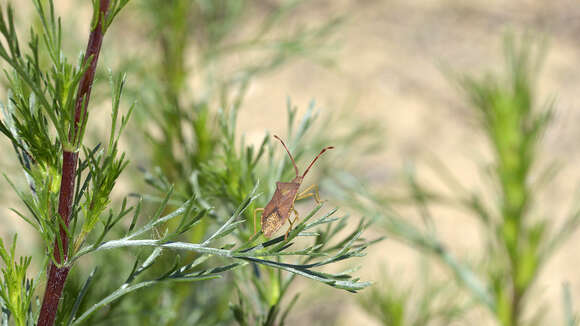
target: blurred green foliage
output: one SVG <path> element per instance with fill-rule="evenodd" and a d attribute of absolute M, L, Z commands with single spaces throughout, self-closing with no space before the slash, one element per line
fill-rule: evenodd
<path fill-rule="evenodd" d="M 384 266 L 380 271 L 382 278 L 368 291 L 357 298 L 360 306 L 384 325 L 401 326 L 419 326 L 432 324 L 445 325 L 461 321 L 461 317 L 469 306 L 460 303 L 462 298 L 458 297 L 458 289 L 446 280 L 438 280 L 432 275 L 433 269 L 427 261 L 421 261 L 417 267 L 417 281 L 410 285 L 404 285 L 399 279 L 401 273 L 389 272 Z"/>
<path fill-rule="evenodd" d="M 558 249 L 577 229 L 580 222 L 580 212 L 575 205 L 560 226 L 555 223 L 553 216 L 542 217 L 534 210 L 547 182 L 555 177 L 554 163 L 543 170 L 538 168 L 538 154 L 543 134 L 550 125 L 554 102 L 539 103 L 536 86 L 545 48 L 543 44 L 528 37 L 517 39 L 510 36 L 505 39 L 505 72 L 501 75 L 489 73 L 481 79 L 460 73 L 453 73 L 454 81 L 467 100 L 479 127 L 489 142 L 494 154 L 492 162 L 486 163 L 482 170 L 492 187 L 483 191 L 468 189 L 457 179 L 443 161 L 435 160 L 431 166 L 450 191 L 435 190 L 420 179 L 412 168 L 407 171 L 408 194 L 402 198 L 370 193 L 349 175 L 339 176 L 336 194 L 365 215 L 376 216 L 387 234 L 420 250 L 425 254 L 436 258 L 454 274 L 458 282 L 476 303 L 473 307 L 485 307 L 498 324 L 506 326 L 543 324 L 544 309 L 529 310 L 532 301 L 531 292 L 542 268 Z M 430 211 L 434 204 L 457 208 L 476 218 L 483 241 L 481 256 L 475 263 L 456 257 L 437 234 L 437 216 Z M 413 321 L 403 321 L 404 310 L 410 300 L 395 290 L 389 294 L 375 295 L 376 300 L 368 300 L 363 303 L 367 310 L 378 316 L 386 325 L 403 324 L 414 325 Z M 421 217 L 423 226 L 416 225 L 396 212 L 400 204 L 415 206 Z M 426 307 L 416 317 L 429 313 L 430 309 Z M 573 316 L 570 308 L 566 316 Z"/>

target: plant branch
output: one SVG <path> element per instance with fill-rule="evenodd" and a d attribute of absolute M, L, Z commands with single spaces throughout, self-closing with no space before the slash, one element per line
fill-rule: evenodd
<path fill-rule="evenodd" d="M 74 116 L 74 123 L 69 132 L 69 143 L 74 144 L 73 148 L 67 148 L 63 146 L 63 158 L 58 212 L 61 219 L 59 239 L 55 239 L 54 250 L 55 261 L 50 264 L 47 284 L 38 321 L 38 326 L 53 326 L 58 306 L 64 285 L 71 266 L 64 266 L 63 263 L 67 260 L 69 237 L 66 229 L 69 224 L 74 194 L 74 187 L 78 157 L 78 147 L 82 134 L 82 129 L 86 122 L 87 116 L 87 108 L 89 101 L 97 63 L 102 43 L 104 32 L 102 24 L 110 3 L 110 0 L 100 0 L 97 21 L 96 25 L 90 34 L 85 55 L 83 61 L 83 67 L 90 59 L 90 64 L 81 79 L 78 88 Z"/>

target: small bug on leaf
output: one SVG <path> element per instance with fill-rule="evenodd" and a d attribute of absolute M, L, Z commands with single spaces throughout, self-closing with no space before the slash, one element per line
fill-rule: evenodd
<path fill-rule="evenodd" d="M 296 176 L 291 182 L 276 182 L 276 190 L 268 204 L 263 208 L 257 208 L 254 212 L 254 224 L 255 232 L 257 234 L 256 213 L 262 211 L 261 220 L 261 229 L 265 237 L 270 238 L 288 219 L 290 226 L 285 235 L 286 239 L 294 224 L 298 219 L 298 213 L 294 208 L 294 201 L 310 197 L 314 197 L 317 203 L 320 203 L 320 199 L 317 185 L 311 185 L 299 194 L 298 191 L 305 176 L 316 161 L 326 150 L 333 149 L 333 146 L 325 147 L 314 159 L 302 175 L 300 174 L 293 157 L 283 141 L 277 135 L 273 137 L 280 141 L 287 152 L 291 160 L 295 170 Z M 295 215 L 294 221 L 290 220 L 290 215 L 293 211 Z"/>

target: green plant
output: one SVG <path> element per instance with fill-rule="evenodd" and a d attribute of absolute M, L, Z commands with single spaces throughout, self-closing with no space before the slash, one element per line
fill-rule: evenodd
<path fill-rule="evenodd" d="M 341 22 L 341 17 L 329 19 L 312 27 L 299 26 L 286 32 L 276 27 L 290 24 L 291 15 L 306 1 L 286 1 L 265 12 L 261 20 L 248 15 L 261 7 L 249 1 L 200 1 L 179 0 L 172 6 L 167 6 L 165 0 L 148 0 L 141 3 L 139 8 L 147 20 L 147 26 L 137 26 L 133 28 L 147 30 L 147 41 L 142 50 L 148 57 L 129 56 L 125 65 L 142 80 L 132 92 L 142 106 L 137 118 L 141 131 L 148 141 L 147 146 L 150 150 L 151 165 L 159 167 L 166 178 L 184 192 L 192 194 L 191 184 L 182 181 L 214 157 L 214 150 L 223 135 L 219 125 L 222 114 L 241 109 L 249 86 L 256 79 L 287 65 L 297 58 L 307 57 L 326 64 L 330 61 L 327 54 L 331 45 L 329 40 Z M 247 25 L 255 27 L 248 36 L 238 31 Z M 187 82 L 192 79 L 196 81 L 193 87 Z"/>
<path fill-rule="evenodd" d="M 436 161 L 433 167 L 452 194 L 432 189 L 421 181 L 411 168 L 408 174 L 410 195 L 400 198 L 369 193 L 344 177 L 339 177 L 346 191 L 340 195 L 343 199 L 354 198 L 353 205 L 366 214 L 377 216 L 388 234 L 437 258 L 453 272 L 459 282 L 479 305 L 487 309 L 499 325 L 511 326 L 540 323 L 542 318 L 541 309 L 532 314 L 527 310 L 530 293 L 543 267 L 567 238 L 577 229 L 580 222 L 580 212 L 577 207 L 573 207 L 561 226 L 557 227 L 550 216 L 542 217 L 535 210 L 545 183 L 553 179 L 555 170 L 553 164 L 542 171 L 537 172 L 538 152 L 542 137 L 551 120 L 553 103 L 539 104 L 535 85 L 543 57 L 543 47 L 526 38 L 519 42 L 507 37 L 505 45 L 506 71 L 505 75 L 488 74 L 482 79 L 459 74 L 454 77 L 470 105 L 479 127 L 483 132 L 493 152 L 493 160 L 482 169 L 491 186 L 490 192 L 467 189 L 442 162 Z M 459 208 L 475 218 L 483 238 L 483 255 L 480 260 L 473 264 L 457 258 L 437 235 L 435 218 L 431 212 L 431 205 L 441 205 Z M 401 203 L 401 199 L 417 208 L 424 226 L 417 226 L 400 216 L 394 208 Z M 369 197 L 372 205 L 366 206 Z"/>
<path fill-rule="evenodd" d="M 3 286 L 0 289 L 0 305 L 2 308 L 1 320 L 9 320 L 12 314 L 14 317 L 14 325 L 27 325 L 27 321 L 32 319 L 31 312 L 31 305 L 33 298 L 35 287 L 33 280 L 28 279 L 26 273 L 31 261 L 29 257 L 18 259 L 15 254 L 16 242 L 16 236 L 14 236 L 12 247 L 7 251 L 1 238 L 0 241 L 0 258 L 5 266 L 2 270 L 2 282 Z"/>
<path fill-rule="evenodd" d="M 139 7 L 148 19 L 146 51 L 148 57 L 128 57 L 126 66 L 143 80 L 132 93 L 143 106 L 137 120 L 140 131 L 132 140 L 150 152 L 143 165 L 152 167 L 145 172 L 148 183 L 164 194 L 170 184 L 174 186 L 174 197 L 185 200 L 193 195 L 200 206 L 209 209 L 210 216 L 217 219 L 226 210 L 235 208 L 257 184 L 262 195 L 244 213 L 246 220 L 232 235 L 246 242 L 254 230 L 252 215 L 255 207 L 262 207 L 274 190 L 275 182 L 291 177 L 292 167 L 267 135 L 256 145 L 248 145 L 244 136 L 240 137 L 237 125 L 238 116 L 244 112 L 244 101 L 248 88 L 254 80 L 285 66 L 300 57 L 314 58 L 317 62 L 328 63 L 327 52 L 330 38 L 340 22 L 341 18 L 331 18 L 313 26 L 284 29 L 278 27 L 290 24 L 293 13 L 308 3 L 304 1 L 286 1 L 266 10 L 253 1 L 177 1 L 175 6 L 167 6 L 165 1 L 147 0 Z M 295 279 L 283 280 L 282 276 L 255 266 L 255 274 L 244 271 L 233 273 L 234 282 L 222 282 L 220 290 L 209 296 L 202 283 L 184 289 L 178 285 L 169 285 L 157 295 L 126 300 L 131 307 L 141 306 L 143 310 L 158 303 L 161 293 L 175 293 L 165 300 L 168 320 L 181 324 L 196 311 L 191 307 L 203 307 L 204 314 L 196 317 L 196 324 L 213 325 L 231 320 L 227 305 L 232 291 L 238 291 L 239 299 L 252 298 L 253 302 L 232 307 L 239 322 L 242 314 L 246 324 L 280 324 L 281 311 L 286 304 L 283 287 L 288 287 Z M 288 99 L 287 107 L 290 144 L 299 161 L 306 150 L 318 147 L 324 140 L 333 145 L 336 139 L 320 134 L 331 120 L 324 118 L 323 125 L 315 124 L 318 116 L 313 102 L 299 122 L 296 110 Z M 183 240 L 199 242 L 212 231 L 212 222 L 204 220 L 190 233 L 183 236 Z M 357 138 L 346 136 L 337 143 L 346 145 Z M 160 201 L 156 196 L 146 196 L 147 200 Z M 258 9 L 263 15 L 249 15 Z M 239 33 L 250 25 L 249 33 Z M 257 286 L 232 286 L 241 283 Z M 194 86 L 187 82 L 194 79 Z M 151 53 L 156 60 L 150 60 Z"/>
<path fill-rule="evenodd" d="M 15 212 L 34 228 L 43 242 L 46 259 L 40 270 L 49 272 L 28 280 L 27 269 L 32 262 L 30 258 L 16 259 L 14 242 L 9 252 L 0 244 L 0 255 L 5 266 L 0 287 L 1 323 L 6 324 L 71 325 L 119 322 L 181 324 L 220 322 L 228 319 L 210 319 L 202 309 L 211 305 L 212 295 L 198 296 L 190 301 L 192 291 L 173 285 L 218 279 L 225 275 L 227 280 L 216 285 L 226 288 L 238 287 L 239 303 L 232 305 L 233 316 L 239 323 L 272 325 L 283 322 L 294 300 L 284 310 L 280 301 L 297 275 L 340 289 L 355 292 L 370 285 L 351 276 L 352 270 L 336 273 L 320 271 L 325 266 L 362 255 L 371 243 L 360 236 L 368 224 L 362 220 L 352 232 L 338 234 L 346 227 L 347 217 L 335 217 L 337 209 L 333 209 L 319 217 L 313 217 L 323 206 L 319 205 L 303 218 L 286 239 L 282 236 L 263 242 L 249 236 L 250 225 L 247 221 L 256 202 L 267 200 L 259 193 L 271 191 L 273 181 L 291 172 L 286 161 L 276 158 L 267 135 L 258 149 L 247 145 L 235 132 L 238 105 L 214 115 L 218 126 L 210 132 L 202 130 L 208 121 L 203 115 L 214 101 L 207 101 L 204 110 L 195 110 L 193 115 L 178 114 L 176 122 L 183 118 L 199 130 L 197 139 L 208 154 L 203 156 L 198 152 L 185 156 L 185 163 L 168 160 L 173 167 L 157 170 L 145 176 L 156 193 L 149 195 L 133 195 L 114 202 L 112 192 L 119 177 L 128 164 L 127 156 L 119 150 L 119 140 L 136 106 L 131 106 L 125 115 L 121 114 L 125 76 L 111 74 L 112 102 L 109 138 L 92 146 L 85 135 L 93 123 L 89 101 L 103 38 L 117 14 L 127 4 L 126 0 L 95 0 L 87 50 L 77 64 L 70 64 L 62 48 L 64 40 L 60 18 L 56 18 L 53 1 L 33 0 L 41 25 L 32 27 L 27 50 L 22 49 L 16 31 L 13 11 L 10 6 L 0 12 L 0 33 L 4 39 L 0 47 L 0 56 L 7 65 L 8 99 L 3 107 L 4 118 L 0 124 L 0 131 L 11 141 L 28 184 L 24 189 L 12 184 L 27 210 Z M 147 308 L 152 313 L 146 316 L 136 301 L 150 299 L 160 293 L 146 294 L 136 300 L 126 300 L 134 291 L 169 284 L 172 309 L 187 301 L 187 313 L 172 315 L 173 310 Z M 291 144 L 296 146 L 311 125 L 314 115 L 311 109 L 297 127 L 293 126 L 296 113 L 290 108 Z M 240 306 L 248 296 L 254 296 L 269 312 L 245 310 Z M 182 124 L 173 124 L 168 120 L 160 120 L 168 135 L 179 135 L 178 140 L 185 142 L 184 135 L 175 130 Z M 35 285 L 47 279 L 41 307 L 35 305 Z M 167 67 L 169 76 L 182 73 L 180 66 Z M 169 92 L 161 95 L 174 105 L 177 95 Z M 270 163 L 264 167 L 263 156 L 268 150 Z M 191 305 L 209 298 L 204 306 Z M 213 139 L 205 143 L 204 134 Z M 300 237 L 313 240 L 297 242 Z M 224 303 L 223 295 L 215 299 Z M 96 268 L 86 268 L 93 262 Z"/>
<path fill-rule="evenodd" d="M 448 280 L 436 280 L 431 274 L 433 270 L 426 261 L 422 261 L 416 270 L 420 271 L 419 282 L 409 285 L 403 285 L 400 280 L 394 281 L 400 273 L 387 272 L 386 268 L 381 268 L 382 278 L 367 292 L 357 298 L 360 306 L 384 325 L 399 326 L 419 326 L 433 324 L 447 325 L 460 320 L 465 310 L 470 306 L 466 304 L 461 304 L 458 288 L 449 285 Z"/>
<path fill-rule="evenodd" d="M 567 283 L 563 285 L 563 304 L 565 321 L 565 325 L 570 326 L 575 326 L 579 324 L 579 320 L 577 314 L 574 313 L 572 306 L 572 300 L 570 292 L 569 283 L 568 285 Z"/>

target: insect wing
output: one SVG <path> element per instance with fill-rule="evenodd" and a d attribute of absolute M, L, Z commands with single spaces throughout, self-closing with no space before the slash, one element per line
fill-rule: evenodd
<path fill-rule="evenodd" d="M 284 219 L 288 218 L 291 212 L 291 209 L 293 206 L 300 184 L 298 183 L 289 182 L 285 183 L 281 182 L 277 182 L 277 188 L 276 193 L 279 193 L 280 195 L 277 202 L 277 209 L 279 213 Z"/>
<path fill-rule="evenodd" d="M 279 215 L 277 210 L 275 210 L 267 216 L 262 216 L 262 231 L 265 237 L 269 238 L 270 237 L 284 224 L 285 220 Z"/>
<path fill-rule="evenodd" d="M 291 208 L 300 185 L 295 183 L 286 183 L 278 182 L 276 190 L 270 202 L 266 206 L 261 217 L 261 221 L 262 231 L 265 237 L 271 237 L 286 221 L 290 213 Z"/>

